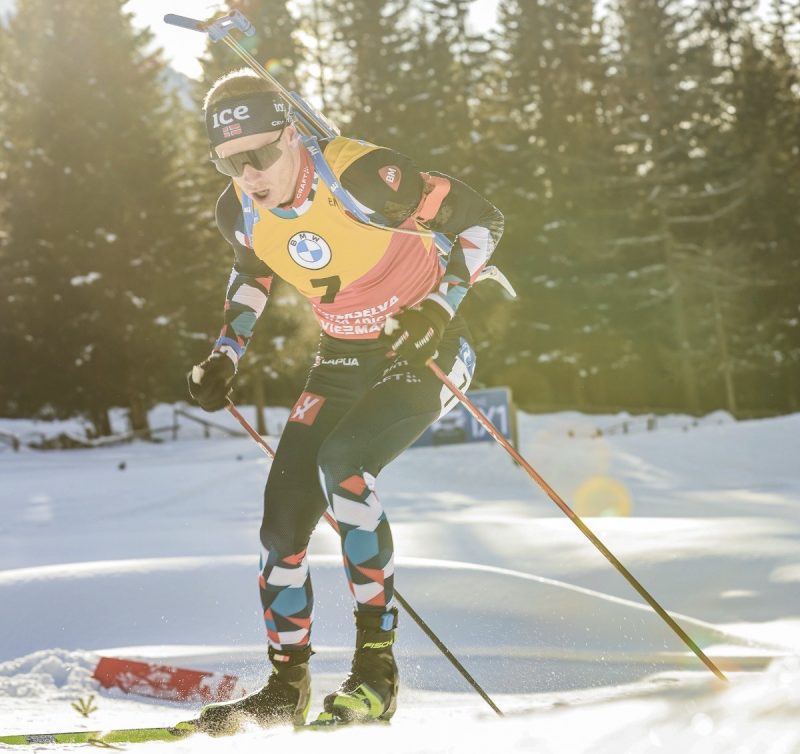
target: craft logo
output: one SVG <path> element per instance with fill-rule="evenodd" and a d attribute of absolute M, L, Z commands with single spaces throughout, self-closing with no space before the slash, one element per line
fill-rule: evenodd
<path fill-rule="evenodd" d="M 244 105 L 240 105 L 233 108 L 226 108 L 217 112 L 213 113 L 212 117 L 213 127 L 218 128 L 221 126 L 226 126 L 232 124 L 236 121 L 246 120 L 250 118 L 248 106 Z"/>
<path fill-rule="evenodd" d="M 394 191 L 398 191 L 402 177 L 402 174 L 399 167 L 391 165 L 382 167 L 378 172 L 383 181 Z"/>
<path fill-rule="evenodd" d="M 305 193 L 308 184 L 308 180 L 310 175 L 310 168 L 306 165 L 303 169 L 303 173 L 296 192 L 295 196 L 295 200 L 300 199 Z"/>
<path fill-rule="evenodd" d="M 300 232 L 295 234 L 289 239 L 287 247 L 290 256 L 298 265 L 306 269 L 317 270 L 324 268 L 330 262 L 332 255 L 329 244 L 320 236 L 311 232 Z"/>
<path fill-rule="evenodd" d="M 299 398 L 290 414 L 289 421 L 300 423 L 311 426 L 314 422 L 325 401 L 324 397 L 308 392 L 303 392 Z"/>

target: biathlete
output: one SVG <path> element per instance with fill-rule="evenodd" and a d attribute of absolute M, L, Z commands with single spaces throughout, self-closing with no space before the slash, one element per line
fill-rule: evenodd
<path fill-rule="evenodd" d="M 291 411 L 267 479 L 262 523 L 260 588 L 272 673 L 263 689 L 234 702 L 209 705 L 200 712 L 199 726 L 210 732 L 233 732 L 247 719 L 262 725 L 305 722 L 309 707 L 313 591 L 306 552 L 312 530 L 327 508 L 338 524 L 346 574 L 355 604 L 356 646 L 349 675 L 324 701 L 323 721 L 389 720 L 397 706 L 398 672 L 393 653 L 397 615 L 393 593 L 393 543 L 389 523 L 375 490 L 379 472 L 457 402 L 425 364 L 431 357 L 462 390 L 468 386 L 476 364 L 470 333 L 457 311 L 468 289 L 479 278 L 503 232 L 503 218 L 498 209 L 461 181 L 435 172 L 421 172 L 408 157 L 383 147 L 343 137 L 321 140 L 318 150 L 305 145 L 284 101 L 272 85 L 246 68 L 221 77 L 207 93 L 204 108 L 212 161 L 231 181 L 219 197 L 215 216 L 222 235 L 233 248 L 235 261 L 227 289 L 223 327 L 210 355 L 189 373 L 189 393 L 207 412 L 223 409 L 255 325 L 264 310 L 275 274 L 293 286 L 309 300 L 321 328 L 319 348 L 303 391 Z M 444 233 L 454 242 L 448 254 L 438 252 L 430 232 Z M 354 202 L 371 224 L 354 219 L 346 204 Z"/>

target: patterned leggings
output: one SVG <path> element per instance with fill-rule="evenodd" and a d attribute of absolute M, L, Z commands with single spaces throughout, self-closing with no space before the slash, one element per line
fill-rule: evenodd
<path fill-rule="evenodd" d="M 313 612 L 313 594 L 306 550 L 312 531 L 327 508 L 338 523 L 345 569 L 357 611 L 385 612 L 393 606 L 393 545 L 390 527 L 374 488 L 378 472 L 417 439 L 431 423 L 453 406 L 456 400 L 425 365 L 410 367 L 405 360 L 387 361 L 385 344 L 374 341 L 342 341 L 323 335 L 315 364 L 311 370 L 304 390 L 291 412 L 268 477 L 264 498 L 264 514 L 260 532 L 262 549 L 259 585 L 269 644 L 276 649 L 300 648 L 309 644 Z M 471 380 L 475 361 L 466 326 L 456 317 L 445 332 L 436 362 L 464 390 Z"/>

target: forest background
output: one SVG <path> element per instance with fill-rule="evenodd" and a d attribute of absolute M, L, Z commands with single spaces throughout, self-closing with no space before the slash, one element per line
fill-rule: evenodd
<path fill-rule="evenodd" d="M 469 0 L 243 0 L 227 4 L 246 13 L 258 31 L 243 43 L 281 82 L 312 100 L 348 134 L 412 155 L 422 170 L 438 170 L 465 180 L 504 212 L 507 230 L 492 259 L 520 294 L 513 302 L 487 281 L 475 287 L 463 304 L 478 344 L 477 386 L 509 385 L 519 406 L 529 411 L 704 413 L 720 408 L 745 418 L 800 410 L 800 5 L 794 0 L 529 0 L 500 0 L 496 26 L 483 32 L 468 26 Z M 86 416 L 100 435 L 109 432 L 108 409 L 128 406 L 133 428 L 144 428 L 151 405 L 186 399 L 185 373 L 206 356 L 219 330 L 232 254 L 214 225 L 214 204 L 226 181 L 209 163 L 199 107 L 214 78 L 240 65 L 227 46 L 207 46 L 201 81 L 190 81 L 169 68 L 148 31 L 135 28 L 122 0 L 17 0 L 15 9 L 0 21 L 0 416 Z M 292 405 L 314 353 L 319 332 L 306 303 L 285 286 L 277 286 L 242 367 L 234 397 L 245 402 Z"/>

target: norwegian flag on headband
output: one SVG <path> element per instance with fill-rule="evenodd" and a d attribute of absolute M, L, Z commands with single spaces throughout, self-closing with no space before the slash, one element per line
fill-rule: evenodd
<path fill-rule="evenodd" d="M 240 135 L 242 132 L 242 126 L 239 122 L 223 127 L 222 132 L 224 138 L 229 138 Z"/>

